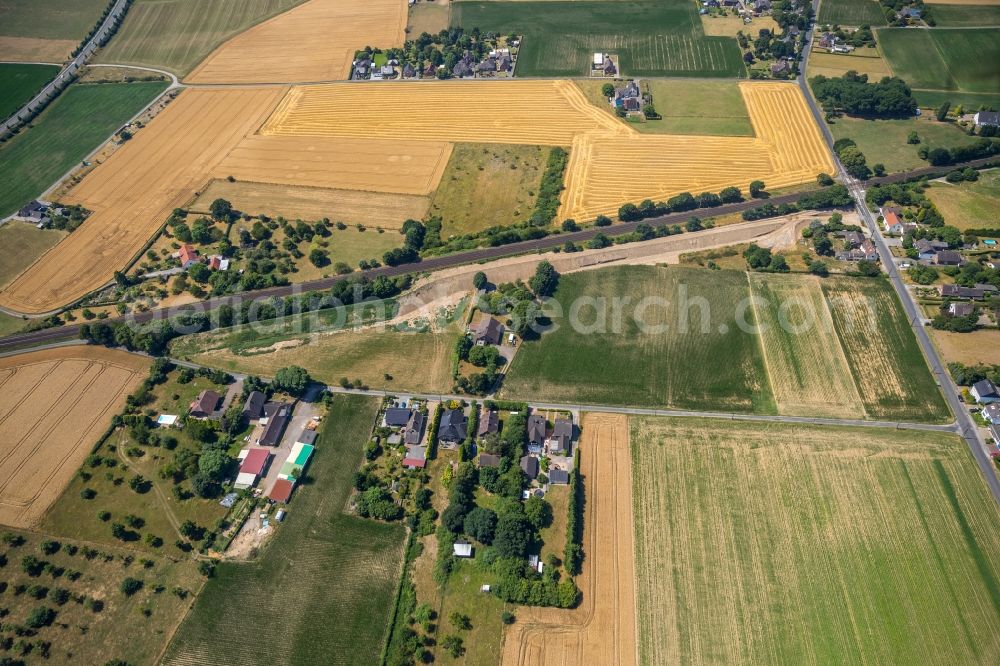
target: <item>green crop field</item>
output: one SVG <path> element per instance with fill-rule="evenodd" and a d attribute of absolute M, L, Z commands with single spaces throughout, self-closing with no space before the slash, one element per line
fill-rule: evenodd
<path fill-rule="evenodd" d="M 522 345 L 504 382 L 503 395 L 516 398 L 589 403 L 712 409 L 730 411 L 775 413 L 775 406 L 757 338 L 741 331 L 736 324 L 736 304 L 750 296 L 747 276 L 742 272 L 642 266 L 610 268 L 562 276 L 555 296 L 565 315 L 555 321 L 558 328 Z M 572 306 L 579 299 L 593 299 L 607 319 L 604 331 L 575 330 L 570 324 Z M 593 307 L 582 307 L 579 314 L 580 323 L 597 330 L 600 323 Z M 646 296 L 663 297 L 669 304 L 636 310 L 636 304 Z M 620 324 L 616 325 L 611 299 L 621 296 L 632 300 L 621 307 Z M 635 321 L 641 317 L 648 323 L 645 333 Z M 685 292 L 690 309 L 682 304 Z"/>
<path fill-rule="evenodd" d="M 996 212 L 1000 204 L 1000 168 L 981 172 L 979 180 L 973 183 L 951 184 L 944 182 L 933 182 L 926 194 L 939 210 L 948 224 L 963 229 L 989 226 L 996 218 Z"/>
<path fill-rule="evenodd" d="M 536 399 L 571 403 L 627 405 L 779 414 L 940 422 L 948 419 L 948 412 L 891 287 L 885 281 L 833 277 L 820 281 L 806 275 L 749 276 L 741 271 L 651 267 L 614 267 L 561 276 L 555 297 L 561 309 L 552 316 L 554 329 L 523 343 L 503 384 L 502 395 L 512 399 Z M 666 298 L 666 304 L 642 303 L 648 297 Z M 604 321 L 594 314 L 599 305 Z"/>
<path fill-rule="evenodd" d="M 939 4 L 935 3 L 929 7 L 932 15 L 938 27 L 971 27 L 994 26 L 1000 25 L 1000 5 L 987 5 Z"/>
<path fill-rule="evenodd" d="M 313 482 L 298 488 L 288 510 L 288 516 L 259 558 L 249 563 L 222 563 L 203 591 L 166 652 L 164 664 L 377 664 L 387 631 L 402 562 L 405 531 L 402 526 L 365 520 L 343 513 L 352 489 L 352 477 L 362 459 L 362 448 L 369 435 L 378 406 L 376 399 L 358 396 L 336 396 L 325 420 L 308 473 Z"/>
<path fill-rule="evenodd" d="M 895 75 L 907 81 L 913 88 L 988 93 L 1000 93 L 1000 68 L 995 67 L 1000 58 L 1000 28 L 954 29 L 936 28 L 931 30 L 897 29 L 884 29 L 877 31 L 880 47 Z"/>
<path fill-rule="evenodd" d="M 727 37 L 705 37 L 695 5 L 687 0 L 638 0 L 633 2 L 595 1 L 586 2 L 456 2 L 452 4 L 452 25 L 524 35 L 515 72 L 519 76 L 586 76 L 594 51 L 619 55 L 621 73 L 627 76 L 668 76 L 738 77 L 746 75 L 735 39 Z"/>
<path fill-rule="evenodd" d="M 6 216 L 44 191 L 68 170 L 78 163 L 166 88 L 166 82 L 145 82 L 125 84 L 76 84 L 69 87 L 29 126 L 12 139 L 0 145 L 0 170 L 9 177 L 0 180 L 0 216 Z"/>
<path fill-rule="evenodd" d="M 252 26 L 301 3 L 305 0 L 137 0 L 130 9 L 119 32 L 97 58 L 98 62 L 160 67 L 182 75 L 188 73 L 215 48 L 228 39 Z"/>
<path fill-rule="evenodd" d="M 909 421 L 947 421 L 950 416 L 936 383 L 927 366 L 912 329 L 890 284 L 882 279 L 863 280 L 831 277 L 821 283 L 845 356 L 868 415 L 873 418 Z"/>
<path fill-rule="evenodd" d="M 639 663 L 720 663 L 983 664 L 1000 662 L 1000 640 L 995 629 L 1000 619 L 1000 514 L 963 442 L 954 435 L 924 432 L 640 417 L 630 418 L 632 462 Z"/>
<path fill-rule="evenodd" d="M 27 102 L 49 82 L 59 71 L 59 67 L 48 65 L 20 64 L 6 64 L 0 63 L 0 119 L 6 119 Z"/>
<path fill-rule="evenodd" d="M 963 105 L 966 110 L 971 111 L 979 110 L 980 108 L 996 110 L 1000 108 L 1000 93 L 993 94 L 985 93 L 973 93 L 949 91 L 915 90 L 913 96 L 921 107 L 935 109 L 946 101 L 954 105 Z"/>
<path fill-rule="evenodd" d="M 876 0 L 822 0 L 818 16 L 818 22 L 851 26 L 860 26 L 864 25 L 875 26 L 887 25 L 881 6 Z"/>
<path fill-rule="evenodd" d="M 869 164 L 883 163 L 888 172 L 904 171 L 927 166 L 927 162 L 919 157 L 917 152 L 922 144 L 930 148 L 949 148 L 974 142 L 976 138 L 970 137 L 955 124 L 936 122 L 931 113 L 925 113 L 919 118 L 900 120 L 882 120 L 855 118 L 843 116 L 828 123 L 835 139 L 850 138 L 856 142 L 859 148 L 866 156 Z M 919 145 L 907 144 L 907 138 L 915 130 L 922 141 Z"/>
<path fill-rule="evenodd" d="M 0 35 L 27 38 L 81 41 L 95 24 L 108 4 L 108 0 L 3 0 L 0 4 L 0 14 L 3 19 L 0 23 Z"/>

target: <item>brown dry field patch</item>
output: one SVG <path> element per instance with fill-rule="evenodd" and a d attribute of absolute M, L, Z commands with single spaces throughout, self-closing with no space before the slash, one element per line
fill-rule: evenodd
<path fill-rule="evenodd" d="M 810 53 L 808 65 L 808 73 L 810 77 L 820 75 L 831 77 L 839 77 L 848 71 L 852 70 L 862 74 L 867 74 L 874 79 L 893 75 L 887 63 L 880 57 L 869 57 L 821 52 Z"/>
<path fill-rule="evenodd" d="M 946 362 L 958 362 L 968 365 L 974 365 L 980 363 L 995 365 L 1000 365 L 1000 331 L 993 329 L 983 329 L 967 333 L 954 333 L 933 329 L 929 329 L 931 337 Z"/>
<path fill-rule="evenodd" d="M 77 47 L 79 42 L 72 40 L 64 40 L 8 36 L 0 36 L 0 60 L 49 62 L 60 63 L 68 59 L 73 49 Z"/>
<path fill-rule="evenodd" d="M 191 83 L 284 83 L 328 81 L 347 78 L 355 50 L 370 44 L 384 48 L 403 45 L 407 20 L 407 5 L 405 0 L 312 0 L 233 37 L 210 54 L 185 80 Z"/>
<path fill-rule="evenodd" d="M 754 18 L 750 24 L 745 24 L 742 17 L 729 15 L 722 16 L 700 15 L 701 25 L 706 36 L 736 37 L 737 33 L 741 31 L 749 35 L 757 35 L 761 29 L 768 29 L 774 34 L 780 33 L 780 27 L 771 16 L 763 16 Z"/>
<path fill-rule="evenodd" d="M 419 195 L 428 195 L 435 190 L 447 165 L 451 152 L 451 144 L 445 142 L 366 139 L 361 138 L 253 135 L 240 142 L 221 162 L 215 171 L 216 177 L 286 185 L 297 185 Z"/>
<path fill-rule="evenodd" d="M 207 214 L 212 201 L 218 198 L 228 199 L 236 209 L 253 215 L 282 216 L 288 219 L 318 220 L 326 217 L 333 221 L 399 230 L 406 219 L 422 219 L 429 208 L 429 198 L 421 196 L 383 193 L 239 181 L 231 183 L 221 178 L 212 181 L 188 207 L 193 212 Z"/>
<path fill-rule="evenodd" d="M 863 418 L 865 409 L 853 380 L 818 278 L 813 276 L 748 273 L 754 300 L 754 318 L 758 325 L 767 327 L 761 336 L 761 345 L 779 414 Z"/>
<path fill-rule="evenodd" d="M 377 86 L 337 85 L 294 87 L 260 132 L 265 135 L 372 137 L 412 140 L 417 126 L 422 139 L 433 140 L 572 146 L 560 216 L 583 220 L 602 214 L 614 214 L 622 203 L 650 198 L 663 199 L 681 192 L 717 191 L 731 184 L 746 188 L 751 180 L 760 178 L 772 189 L 812 181 L 820 171 L 833 172 L 833 162 L 797 85 L 782 83 L 740 83 L 755 132 L 755 138 L 639 134 L 589 103 L 578 88 L 568 81 L 524 81 L 494 82 L 401 83 Z M 356 113 L 359 108 L 379 108 L 379 116 Z M 449 108 L 449 123 L 439 122 L 440 108 Z"/>
<path fill-rule="evenodd" d="M 114 271 L 123 267 L 167 219 L 172 209 L 182 205 L 207 181 L 217 163 L 247 135 L 255 130 L 281 98 L 284 88 L 219 90 L 187 90 L 129 141 L 88 175 L 62 201 L 80 204 L 94 212 L 85 224 L 35 262 L 0 294 L 0 304 L 17 311 L 29 313 L 45 312 L 75 300 L 111 280 Z"/>
<path fill-rule="evenodd" d="M 629 420 L 625 415 L 585 414 L 582 421 L 581 464 L 586 501 L 584 523 L 584 558 L 583 570 L 577 581 L 583 593 L 581 606 L 569 611 L 546 608 L 522 607 L 517 614 L 517 621 L 505 631 L 502 655 L 503 666 L 521 666 L 549 664 L 612 664 L 627 666 L 637 662 L 635 576 L 632 494 L 632 471 L 629 444 Z"/>
<path fill-rule="evenodd" d="M 145 358 L 102 348 L 77 346 L 0 358 L 0 523 L 27 528 L 37 523 L 48 508 L 58 497 L 113 416 L 123 405 L 126 397 L 140 382 L 150 362 Z"/>

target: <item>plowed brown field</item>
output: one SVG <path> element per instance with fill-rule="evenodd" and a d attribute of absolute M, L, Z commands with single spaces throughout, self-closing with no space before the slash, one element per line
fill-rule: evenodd
<path fill-rule="evenodd" d="M 224 158 L 216 170 L 216 176 L 222 178 L 232 175 L 237 179 L 269 183 L 422 195 L 428 195 L 436 189 L 451 154 L 451 144 L 437 141 L 416 141 L 327 137 L 263 136 L 249 136 Z"/>
<path fill-rule="evenodd" d="M 73 189 L 63 201 L 82 205 L 94 212 L 86 223 L 40 258 L 0 294 L 0 304 L 17 311 L 29 313 L 45 312 L 77 299 L 112 279 L 114 270 L 122 268 L 164 222 L 172 209 L 185 203 L 208 180 L 219 161 L 248 134 L 256 130 L 282 96 L 284 88 L 187 91 Z"/>
<path fill-rule="evenodd" d="M 581 606 L 571 611 L 525 607 L 517 612 L 517 621 L 505 631 L 502 656 L 502 666 L 593 664 L 612 664 L 626 666 L 636 663 L 636 613 L 631 464 L 628 417 L 623 415 L 585 414 L 582 425 L 581 464 L 586 500 L 584 532 L 584 564 L 578 583 L 583 593 Z"/>
<path fill-rule="evenodd" d="M 38 521 L 69 481 L 113 416 L 123 405 L 127 395 L 140 382 L 149 363 L 146 358 L 96 347 L 70 347 L 0 358 L 0 523 L 18 527 L 30 527 Z"/>
<path fill-rule="evenodd" d="M 760 179 L 773 188 L 811 181 L 821 171 L 833 172 L 833 162 L 797 86 L 784 83 L 740 83 L 756 138 L 655 135 L 639 134 L 589 103 L 577 87 L 565 81 L 455 82 L 432 84 L 412 82 L 378 86 L 338 85 L 293 88 L 260 132 L 266 135 L 413 138 L 417 127 L 421 140 L 466 141 L 573 146 L 560 216 L 582 219 L 615 212 L 622 203 L 650 198 L 661 199 L 682 192 L 716 191 L 733 184 L 745 189 L 751 180 Z M 356 112 L 361 108 L 380 109 L 377 117 Z M 447 123 L 440 120 L 441 109 L 448 109 Z"/>
<path fill-rule="evenodd" d="M 327 81 L 348 78 L 354 51 L 368 45 L 387 47 L 403 45 L 407 18 L 407 4 L 405 0 L 313 0 L 250 29 L 227 41 L 204 60 L 185 80 L 191 83 L 286 83 Z"/>

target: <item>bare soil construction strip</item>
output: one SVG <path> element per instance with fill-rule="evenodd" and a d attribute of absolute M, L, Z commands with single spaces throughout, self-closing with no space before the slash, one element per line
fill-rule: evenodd
<path fill-rule="evenodd" d="M 631 462 L 630 458 L 628 417 L 622 415 L 586 414 L 583 419 L 580 451 L 586 501 L 584 532 L 584 558 L 583 570 L 577 582 L 583 593 L 581 606 L 571 611 L 525 607 L 517 612 L 517 621 L 505 632 L 502 655 L 502 666 L 528 666 L 550 664 L 612 664 L 626 666 L 636 663 L 636 613 Z"/>
<path fill-rule="evenodd" d="M 142 357 L 96 347 L 79 346 L 42 351 L 0 359 L 0 523 L 18 527 L 33 527 L 60 494 L 113 416 L 123 405 L 126 397 L 140 382 L 150 362 Z"/>
<path fill-rule="evenodd" d="M 387 47 L 403 45 L 407 18 L 407 4 L 405 0 L 312 0 L 236 36 L 219 47 L 186 78 L 186 82 L 202 84 L 211 83 L 287 83 L 328 81 L 347 78 L 354 51 L 368 45 Z"/>

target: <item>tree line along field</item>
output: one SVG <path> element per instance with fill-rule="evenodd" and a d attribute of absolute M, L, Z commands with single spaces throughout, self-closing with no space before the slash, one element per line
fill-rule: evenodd
<path fill-rule="evenodd" d="M 287 518 L 262 554 L 254 563 L 221 563 L 173 638 L 163 661 L 167 665 L 276 663 L 376 664 L 387 632 L 402 564 L 405 531 L 401 526 L 365 520 L 343 513 L 352 488 L 352 477 L 362 458 L 362 447 L 369 437 L 378 407 L 376 399 L 359 396 L 335 396 L 322 426 L 308 474 L 315 482 L 299 487 Z"/>
<path fill-rule="evenodd" d="M 882 7 L 876 0 L 822 0 L 819 7 L 818 20 L 819 24 L 836 24 L 844 26 L 860 26 L 864 25 L 875 26 L 887 25 Z"/>
<path fill-rule="evenodd" d="M 140 82 L 125 84 L 74 84 L 65 91 L 37 118 L 12 139 L 0 145 L 0 164 L 10 177 L 0 181 L 0 216 L 6 216 L 39 195 L 68 170 L 80 161 L 118 128 L 155 98 L 167 85 L 159 82 Z"/>
<path fill-rule="evenodd" d="M 577 404 L 605 404 L 758 413 L 940 422 L 948 418 L 947 409 L 890 286 L 884 281 L 832 277 L 822 282 L 810 276 L 748 274 L 738 271 L 706 271 L 701 269 L 623 266 L 561 276 L 555 298 L 563 309 L 556 328 L 522 345 L 505 379 L 501 394 L 510 398 L 532 398 Z M 580 330 L 574 330 L 567 316 L 577 299 L 595 299 L 607 314 L 606 332 L 595 331 L 594 305 L 580 306 Z M 636 304 L 648 295 L 666 298 L 668 303 L 639 310 L 646 332 L 635 321 Z M 632 303 L 622 303 L 620 327 L 613 329 L 610 303 L 615 296 L 629 296 Z M 740 322 L 762 328 L 741 330 Z M 665 330 L 650 327 L 666 324 Z"/>
<path fill-rule="evenodd" d="M 59 67 L 51 65 L 21 64 L 0 63 L 0 119 L 6 119 L 25 104 L 51 80 L 59 73 Z"/>
<path fill-rule="evenodd" d="M 135 65 L 163 68 L 180 75 L 186 74 L 227 39 L 258 23 L 300 4 L 306 0 L 138 0 L 130 7 L 125 20 L 114 38 L 98 55 L 97 62 Z"/>
<path fill-rule="evenodd" d="M 515 72 L 519 76 L 587 76 L 594 51 L 619 55 L 621 73 L 627 76 L 684 76 L 733 77 L 746 75 L 739 49 L 734 39 L 726 37 L 705 37 L 694 3 L 683 0 L 641 0 L 634 2 L 605 2 L 597 0 L 581 3 L 539 2 L 456 2 L 452 4 L 452 25 L 524 35 Z"/>
<path fill-rule="evenodd" d="M 951 90 L 979 93 L 1000 93 L 1000 71 L 994 64 L 1000 60 L 1000 28 L 981 28 L 959 29 L 935 28 L 928 30 L 898 29 L 882 29 L 877 32 L 881 50 L 896 76 L 902 78 L 915 89 Z"/>
<path fill-rule="evenodd" d="M 5 0 L 0 7 L 3 19 L 0 23 L 0 60 L 60 62 L 69 57 L 72 50 L 77 47 L 97 21 L 109 3 L 105 0 Z"/>
<path fill-rule="evenodd" d="M 1000 515 L 963 441 L 951 434 L 682 419 L 631 417 L 631 423 L 640 663 L 995 663 L 1000 657 L 1000 638 L 993 629 L 1000 620 Z"/>

